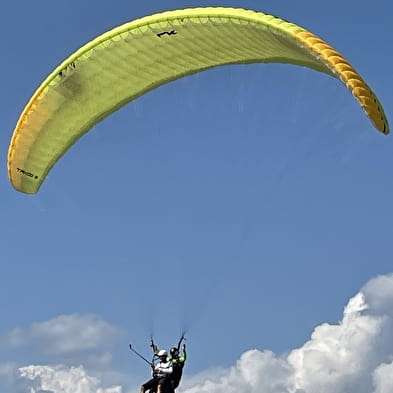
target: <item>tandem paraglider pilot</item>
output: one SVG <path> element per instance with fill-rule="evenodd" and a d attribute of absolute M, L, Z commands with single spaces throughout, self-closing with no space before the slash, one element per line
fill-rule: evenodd
<path fill-rule="evenodd" d="M 172 365 L 173 370 L 171 376 L 171 382 L 173 390 L 175 390 L 179 385 L 182 375 L 184 366 L 186 359 L 186 348 L 185 344 L 182 345 L 183 352 L 181 356 L 180 355 L 178 347 L 172 347 L 170 350 L 170 355 L 171 355 L 169 359 Z"/>
<path fill-rule="evenodd" d="M 148 381 L 142 385 L 140 389 L 140 393 L 145 393 L 148 389 L 151 392 L 164 393 L 168 390 L 167 387 L 172 388 L 170 376 L 173 371 L 172 361 L 168 360 L 168 355 L 167 351 L 162 349 L 158 353 L 159 362 L 154 366 L 153 371 L 153 377 Z"/>

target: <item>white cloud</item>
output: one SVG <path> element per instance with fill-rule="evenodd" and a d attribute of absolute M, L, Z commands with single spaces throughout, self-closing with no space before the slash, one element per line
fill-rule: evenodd
<path fill-rule="evenodd" d="M 386 315 L 393 317 L 393 310 L 391 306 L 393 303 L 393 273 L 388 275 L 383 275 L 371 280 L 363 287 L 361 292 L 365 294 L 370 311 L 375 314 Z"/>
<path fill-rule="evenodd" d="M 244 353 L 234 366 L 226 371 L 208 376 L 204 375 L 201 382 L 195 381 L 185 381 L 181 391 L 188 393 L 257 393 L 263 392 L 278 393 L 282 393 L 289 392 L 288 387 L 290 385 L 291 367 L 285 359 L 276 357 L 273 352 L 269 351 L 262 352 L 257 350 L 252 350 Z"/>
<path fill-rule="evenodd" d="M 381 330 L 382 319 L 378 316 L 372 317 L 362 313 L 368 309 L 363 293 L 359 293 L 350 300 L 344 311 L 344 317 L 341 323 L 336 325 L 323 324 L 315 329 L 310 340 L 300 348 L 292 351 L 288 357 L 288 361 L 295 370 L 294 374 L 295 386 L 308 392 L 316 391 L 323 393 L 346 391 L 347 386 L 358 386 L 358 393 L 362 391 L 365 382 L 362 376 L 367 373 L 370 381 L 370 370 L 372 366 L 370 357 L 373 353 L 375 339 Z"/>
<path fill-rule="evenodd" d="M 102 319 L 98 316 L 90 314 L 86 315 L 74 314 L 69 315 L 61 315 L 47 321 L 33 323 L 30 329 L 23 329 L 19 328 L 15 329 L 8 334 L 8 345 L 16 347 L 31 345 L 37 346 L 45 353 L 56 356 L 68 356 L 74 353 L 79 353 L 85 351 L 101 350 L 104 348 L 109 348 L 112 342 L 119 332 L 119 330 Z M 108 358 L 108 353 L 101 358 Z"/>
<path fill-rule="evenodd" d="M 101 381 L 97 378 L 88 375 L 86 371 L 82 366 L 76 367 L 52 366 L 44 366 L 32 365 L 30 366 L 19 368 L 21 377 L 30 381 L 30 393 L 41 393 L 43 390 L 46 393 L 122 393 L 122 388 L 119 386 L 114 386 L 105 388 L 101 386 Z"/>
<path fill-rule="evenodd" d="M 388 364 L 384 363 L 377 367 L 373 374 L 374 379 L 375 393 L 393 393 L 393 363 Z"/>
<path fill-rule="evenodd" d="M 310 339 L 301 347 L 292 351 L 285 357 L 279 357 L 268 351 L 261 352 L 256 350 L 245 352 L 235 366 L 217 375 L 183 383 L 182 393 L 221 393 L 225 392 L 248 393 L 361 393 L 393 393 L 393 275 L 378 277 L 370 281 L 345 306 L 342 322 L 333 325 L 325 323 L 315 328 Z"/>

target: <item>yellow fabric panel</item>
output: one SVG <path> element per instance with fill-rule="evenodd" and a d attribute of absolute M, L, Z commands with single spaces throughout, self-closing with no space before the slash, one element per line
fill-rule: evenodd
<path fill-rule="evenodd" d="M 311 33 L 306 31 L 294 32 L 294 36 L 306 47 L 323 61 L 332 71 L 338 77 L 343 81 L 358 101 L 376 128 L 385 134 L 389 134 L 389 124 L 381 104 L 376 96 L 362 78 L 348 62 L 343 56 L 326 43 Z"/>
<path fill-rule="evenodd" d="M 106 116 L 146 92 L 172 80 L 219 65 L 241 63 L 270 62 L 290 63 L 308 67 L 336 77 L 340 71 L 331 60 L 332 56 L 321 57 L 325 49 L 323 41 L 313 41 L 315 36 L 305 36 L 306 31 L 297 25 L 265 13 L 233 8 L 212 7 L 170 11 L 142 18 L 122 25 L 98 37 L 82 47 L 68 58 L 47 77 L 30 100 L 20 117 L 11 140 L 8 157 L 8 169 L 11 182 L 17 190 L 27 193 L 36 193 L 53 165 L 80 137 Z M 340 76 L 352 91 L 357 92 L 358 97 L 365 97 L 357 88 L 364 88 L 364 82 L 357 85 L 352 81 L 362 81 L 360 77 L 344 79 L 340 72 Z M 378 112 L 374 106 L 360 102 L 368 113 Z M 347 68 L 352 73 L 357 73 L 351 68 Z M 386 125 L 384 132 L 389 132 Z"/>

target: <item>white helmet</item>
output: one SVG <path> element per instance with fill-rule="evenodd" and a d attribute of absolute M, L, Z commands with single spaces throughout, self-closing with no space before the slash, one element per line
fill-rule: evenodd
<path fill-rule="evenodd" d="M 159 351 L 157 355 L 160 357 L 167 356 L 168 354 L 166 350 L 163 349 Z"/>

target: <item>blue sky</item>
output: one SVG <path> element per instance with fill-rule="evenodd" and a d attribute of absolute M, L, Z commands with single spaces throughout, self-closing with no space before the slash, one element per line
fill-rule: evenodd
<path fill-rule="evenodd" d="M 150 355 L 148 344 L 151 333 L 163 348 L 175 344 L 181 331 L 186 329 L 189 354 L 184 383 L 179 392 L 223 392 L 230 386 L 238 392 L 294 392 L 292 377 L 304 392 L 338 393 L 342 391 L 388 393 L 393 352 L 383 344 L 391 338 L 393 281 L 392 266 L 392 139 L 377 132 L 340 81 L 311 70 L 285 65 L 243 65 L 217 68 L 163 86 L 135 100 L 97 125 L 59 161 L 36 196 L 18 193 L 10 186 L 5 168 L 8 145 L 19 114 L 38 85 L 63 59 L 94 37 L 124 22 L 165 10 L 198 6 L 229 6 L 255 9 L 293 21 L 325 39 L 349 60 L 378 95 L 389 119 L 392 107 L 390 38 L 392 5 L 386 0 L 353 7 L 353 2 L 273 1 L 111 1 L 55 3 L 44 0 L 38 2 L 16 1 L 4 3 L 0 27 L 3 39 L 0 152 L 4 164 L 0 182 L 2 205 L 0 209 L 1 250 L 0 299 L 0 388 L 11 393 L 69 393 L 86 374 L 90 378 L 82 393 L 133 393 L 149 375 L 148 367 L 127 349 L 131 341 L 144 355 Z M 342 359 L 341 368 L 348 370 L 355 360 L 359 368 L 330 381 L 311 368 L 310 364 L 329 365 L 329 359 Z M 299 360 L 310 348 L 321 356 L 308 364 Z M 353 354 L 342 358 L 329 347 L 333 342 L 338 352 Z M 66 381 L 68 388 L 51 385 L 55 380 Z"/>

